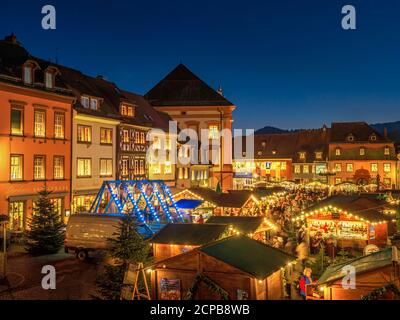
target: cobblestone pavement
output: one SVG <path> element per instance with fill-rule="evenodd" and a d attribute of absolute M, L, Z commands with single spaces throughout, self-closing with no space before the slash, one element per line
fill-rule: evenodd
<path fill-rule="evenodd" d="M 92 258 L 85 262 L 78 261 L 74 255 L 59 253 L 58 254 L 34 257 L 27 254 L 22 254 L 8 259 L 8 274 L 7 278 L 8 282 L 0 284 L 0 300 L 17 300 L 21 299 L 36 300 L 83 300 L 92 299 L 91 296 L 96 294 L 95 281 L 100 268 L 98 262 L 98 258 Z M 41 285 L 42 278 L 46 275 L 41 273 L 43 265 L 51 265 L 55 267 L 56 271 L 56 290 L 44 290 Z"/>

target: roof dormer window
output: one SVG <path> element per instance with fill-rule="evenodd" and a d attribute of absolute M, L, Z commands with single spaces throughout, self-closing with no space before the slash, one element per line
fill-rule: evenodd
<path fill-rule="evenodd" d="M 23 80 L 25 84 L 32 84 L 33 82 L 33 69 L 31 65 L 30 64 L 23 66 Z"/>
<path fill-rule="evenodd" d="M 306 153 L 304 152 L 299 152 L 299 157 L 302 161 L 303 160 L 306 158 Z"/>
<path fill-rule="evenodd" d="M 83 96 L 81 98 L 81 103 L 82 107 L 86 109 L 97 110 L 99 109 L 99 99 L 91 97 Z"/>
<path fill-rule="evenodd" d="M 315 153 L 316 159 L 320 159 L 318 160 L 322 159 L 322 152 L 318 151 L 316 152 Z"/>
<path fill-rule="evenodd" d="M 134 107 L 129 105 L 123 105 L 125 104 L 121 105 L 120 110 L 121 115 L 129 117 L 133 117 L 135 116 Z"/>
<path fill-rule="evenodd" d="M 353 134 L 349 134 L 346 139 L 348 142 L 353 142 L 354 140 L 354 135 Z"/>
<path fill-rule="evenodd" d="M 50 71 L 46 71 L 45 74 L 45 86 L 47 89 L 51 89 L 54 88 L 54 73 Z"/>
<path fill-rule="evenodd" d="M 373 133 L 372 135 L 371 133 L 370 140 L 371 141 L 376 141 L 377 139 L 377 137 L 375 133 Z"/>

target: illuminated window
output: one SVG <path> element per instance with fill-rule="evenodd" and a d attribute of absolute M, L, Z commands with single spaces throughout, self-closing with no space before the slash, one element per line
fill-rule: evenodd
<path fill-rule="evenodd" d="M 184 179 L 188 179 L 189 177 L 189 169 L 190 168 L 186 167 L 184 169 Z"/>
<path fill-rule="evenodd" d="M 39 155 L 41 156 L 34 156 L 34 180 L 44 180 L 45 178 L 45 156 Z"/>
<path fill-rule="evenodd" d="M 54 172 L 54 179 L 64 179 L 64 157 L 62 156 L 54 156 L 53 162 Z"/>
<path fill-rule="evenodd" d="M 138 160 L 134 160 L 134 174 L 137 175 L 139 174 L 139 162 Z"/>
<path fill-rule="evenodd" d="M 146 143 L 145 134 L 144 132 L 141 132 L 141 144 L 145 144 Z"/>
<path fill-rule="evenodd" d="M 45 137 L 45 112 L 43 111 L 36 110 L 34 113 L 34 133 L 35 137 Z"/>
<path fill-rule="evenodd" d="M 11 110 L 11 134 L 14 135 L 23 135 L 23 109 L 13 108 Z"/>
<path fill-rule="evenodd" d="M 346 166 L 346 171 L 349 172 L 353 172 L 353 164 L 351 163 L 347 163 Z"/>
<path fill-rule="evenodd" d="M 101 128 L 100 131 L 100 143 L 103 144 L 112 144 L 112 129 L 106 128 Z"/>
<path fill-rule="evenodd" d="M 95 110 L 99 109 L 98 108 L 98 100 L 94 98 L 90 98 L 90 109 Z"/>
<path fill-rule="evenodd" d="M 125 157 L 121 159 L 121 175 L 124 176 L 128 176 L 129 172 L 129 158 Z"/>
<path fill-rule="evenodd" d="M 384 155 L 390 155 L 390 148 L 389 147 L 385 147 L 384 150 Z"/>
<path fill-rule="evenodd" d="M 335 150 L 335 154 L 336 156 L 340 156 L 341 154 L 341 149 L 340 148 L 336 148 Z"/>
<path fill-rule="evenodd" d="M 378 172 L 378 164 L 376 163 L 372 163 L 371 166 L 371 172 Z"/>
<path fill-rule="evenodd" d="M 156 151 L 157 150 L 161 149 L 161 142 L 160 138 L 156 136 L 155 138 L 154 136 L 153 143 L 153 147 Z"/>
<path fill-rule="evenodd" d="M 161 172 L 161 168 L 160 164 L 155 164 L 153 167 L 153 174 L 160 174 Z"/>
<path fill-rule="evenodd" d="M 77 161 L 77 176 L 80 177 L 89 177 L 91 176 L 92 168 L 92 162 L 91 158 L 78 158 Z"/>
<path fill-rule="evenodd" d="M 384 163 L 384 172 L 386 173 L 390 173 L 391 171 L 391 164 L 389 163 Z"/>
<path fill-rule="evenodd" d="M 286 162 L 281 162 L 281 170 L 286 170 L 287 167 Z"/>
<path fill-rule="evenodd" d="M 385 178 L 384 177 L 383 182 L 385 186 L 390 186 L 391 184 L 391 179 L 389 178 Z"/>
<path fill-rule="evenodd" d="M 183 179 L 183 169 L 184 168 L 180 167 L 178 169 L 178 177 L 179 179 Z"/>
<path fill-rule="evenodd" d="M 54 124 L 54 135 L 56 139 L 64 139 L 65 135 L 65 115 L 62 113 L 55 113 Z"/>
<path fill-rule="evenodd" d="M 23 156 L 21 155 L 11 155 L 10 160 L 10 180 L 13 181 L 18 181 L 23 179 Z"/>
<path fill-rule="evenodd" d="M 377 137 L 376 134 L 372 134 L 370 137 L 371 142 L 372 141 L 376 141 Z"/>
<path fill-rule="evenodd" d="M 144 160 L 140 160 L 139 162 L 139 166 L 140 172 L 138 172 L 142 175 L 145 174 L 145 169 Z"/>
<path fill-rule="evenodd" d="M 121 105 L 121 108 L 120 109 L 121 115 L 129 117 L 134 117 L 134 107 L 132 106 L 125 105 Z"/>
<path fill-rule="evenodd" d="M 299 174 L 301 171 L 300 165 L 294 165 L 294 173 Z"/>
<path fill-rule="evenodd" d="M 51 72 L 47 71 L 46 73 L 45 71 L 45 84 L 46 88 L 51 89 L 54 87 L 54 74 Z"/>
<path fill-rule="evenodd" d="M 60 216 L 62 216 L 63 208 L 63 199 L 61 198 L 51 198 L 50 201 L 52 204 L 55 212 Z"/>
<path fill-rule="evenodd" d="M 316 155 L 316 159 L 322 159 L 322 152 L 316 152 L 315 155 Z"/>
<path fill-rule="evenodd" d="M 166 141 L 165 149 L 167 150 L 171 150 L 171 141 L 172 140 L 168 139 Z"/>
<path fill-rule="evenodd" d="M 83 96 L 82 98 L 81 96 L 81 104 L 84 108 L 89 109 L 90 99 L 87 97 Z"/>
<path fill-rule="evenodd" d="M 24 229 L 24 211 L 25 205 L 23 201 L 20 201 L 16 202 L 10 202 L 9 207 L 9 229 L 12 231 L 23 231 Z"/>
<path fill-rule="evenodd" d="M 91 206 L 92 203 L 95 197 L 91 195 L 87 195 L 89 196 L 78 196 L 74 197 L 73 204 L 74 209 L 74 213 L 83 212 L 87 212 L 90 210 Z"/>
<path fill-rule="evenodd" d="M 165 161 L 164 173 L 167 174 L 171 174 L 172 172 L 172 168 L 171 163 L 167 161 L 166 163 Z"/>
<path fill-rule="evenodd" d="M 104 177 L 108 176 L 112 176 L 113 169 L 112 166 L 113 166 L 112 159 L 100 159 L 100 176 Z"/>
<path fill-rule="evenodd" d="M 135 143 L 138 144 L 140 143 L 140 132 L 136 131 L 135 134 Z"/>
<path fill-rule="evenodd" d="M 335 178 L 335 184 L 338 184 L 342 182 L 342 179 L 340 178 Z"/>
<path fill-rule="evenodd" d="M 83 143 L 91 143 L 92 139 L 92 129 L 90 126 L 78 125 L 77 136 L 77 138 L 78 142 Z"/>
<path fill-rule="evenodd" d="M 219 137 L 219 129 L 218 125 L 210 125 L 208 129 L 209 131 L 209 139 L 218 139 Z"/>
<path fill-rule="evenodd" d="M 336 172 L 341 172 L 342 170 L 342 165 L 340 163 L 336 163 L 334 169 Z"/>
<path fill-rule="evenodd" d="M 365 155 L 365 148 L 361 147 L 363 148 L 360 148 L 359 153 L 362 157 L 363 156 Z"/>
<path fill-rule="evenodd" d="M 303 168 L 303 173 L 308 174 L 309 172 L 309 166 L 308 165 L 304 165 Z"/>
<path fill-rule="evenodd" d="M 306 155 L 306 153 L 304 152 L 300 152 L 299 154 L 299 158 L 302 160 L 304 160 Z"/>
<path fill-rule="evenodd" d="M 122 137 L 123 143 L 129 143 L 130 139 L 129 138 L 129 131 L 127 130 L 123 130 L 123 139 Z"/>

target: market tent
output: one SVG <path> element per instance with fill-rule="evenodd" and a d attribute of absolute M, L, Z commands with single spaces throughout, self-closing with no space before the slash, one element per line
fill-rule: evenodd
<path fill-rule="evenodd" d="M 247 217 L 249 216 L 211 216 L 206 222 L 206 224 L 226 224 L 231 226 L 238 231 L 242 233 L 247 234 L 254 233 L 263 223 L 264 219 L 263 217 L 255 216 Z"/>
<path fill-rule="evenodd" d="M 361 273 L 373 270 L 387 266 L 393 264 L 393 248 L 388 248 L 383 250 L 345 262 L 331 266 L 330 265 L 318 280 L 316 285 L 321 285 L 338 280 L 344 277 L 345 275 L 342 270 L 344 266 L 350 265 L 354 267 L 357 275 L 361 274 Z M 399 251 L 396 247 L 397 253 L 397 257 L 399 257 Z"/>
<path fill-rule="evenodd" d="M 164 244 L 192 245 L 203 245 L 215 240 L 219 239 L 225 235 L 228 231 L 228 226 L 224 224 L 168 224 L 152 237 L 150 241 L 151 243 Z"/>
<path fill-rule="evenodd" d="M 192 210 L 196 208 L 201 205 L 204 201 L 203 200 L 193 199 L 181 199 L 176 202 L 177 207 L 181 209 L 185 209 Z"/>
<path fill-rule="evenodd" d="M 258 278 L 259 279 L 264 279 L 296 259 L 294 256 L 290 255 L 285 252 L 244 236 L 236 236 L 226 238 L 199 248 L 200 251 L 221 261 Z"/>

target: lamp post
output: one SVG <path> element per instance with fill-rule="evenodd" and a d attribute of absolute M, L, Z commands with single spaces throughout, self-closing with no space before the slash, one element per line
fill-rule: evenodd
<path fill-rule="evenodd" d="M 8 220 L 8 216 L 4 215 L 0 215 L 0 226 L 2 226 L 3 240 L 3 251 L 0 255 L 0 280 L 5 280 L 7 272 L 6 273 L 7 263 L 7 241 L 6 224 Z"/>

